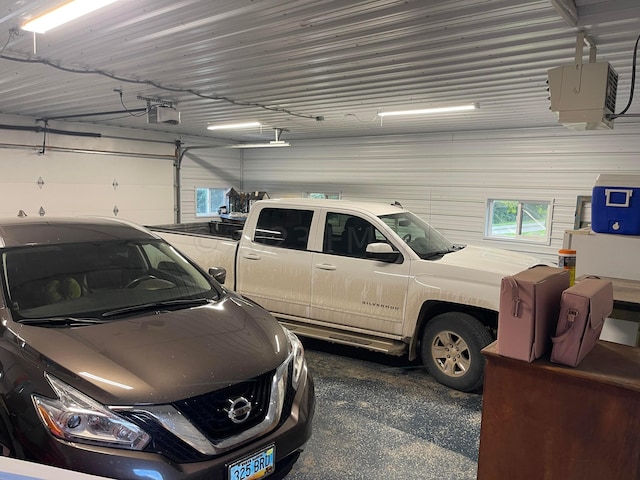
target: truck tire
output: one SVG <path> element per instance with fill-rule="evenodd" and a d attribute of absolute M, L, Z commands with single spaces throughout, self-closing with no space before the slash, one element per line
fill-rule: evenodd
<path fill-rule="evenodd" d="M 476 391 L 482 386 L 485 361 L 480 350 L 493 341 L 492 336 L 476 318 L 468 314 L 459 312 L 447 312 L 434 317 L 427 325 L 423 333 L 421 344 L 421 354 L 423 363 L 430 375 L 440 383 L 457 390 L 468 392 Z"/>

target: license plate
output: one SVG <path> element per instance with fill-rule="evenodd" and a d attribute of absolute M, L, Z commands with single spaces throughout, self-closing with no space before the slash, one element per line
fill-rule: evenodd
<path fill-rule="evenodd" d="M 260 451 L 253 454 L 246 458 L 234 463 L 228 467 L 228 476 L 229 480 L 251 480 L 262 479 L 269 475 L 274 471 L 275 453 L 275 445 L 270 445 Z"/>

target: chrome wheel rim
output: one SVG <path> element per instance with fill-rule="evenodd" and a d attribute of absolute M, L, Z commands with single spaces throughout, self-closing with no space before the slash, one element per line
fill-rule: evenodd
<path fill-rule="evenodd" d="M 431 347 L 431 356 L 438 368 L 446 375 L 450 377 L 458 377 L 462 376 L 468 372 L 471 365 L 471 353 L 467 344 L 462 337 L 451 331 L 443 331 L 434 337 Z"/>

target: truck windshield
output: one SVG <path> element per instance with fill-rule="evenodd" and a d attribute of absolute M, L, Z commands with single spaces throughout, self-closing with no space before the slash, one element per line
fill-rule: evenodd
<path fill-rule="evenodd" d="M 168 244 L 160 240 L 150 239 L 130 241 L 114 241 L 17 247 L 3 250 L 1 257 L 2 279 L 6 298 L 15 320 L 32 323 L 37 319 L 68 320 L 111 319 L 117 316 L 112 312 L 139 313 L 144 312 L 144 306 L 163 306 L 163 310 L 188 307 L 190 299 L 195 304 L 217 299 L 221 293 L 214 281 L 202 273 Z"/>
<path fill-rule="evenodd" d="M 380 216 L 380 219 L 386 224 L 422 259 L 432 259 L 445 254 L 456 250 L 455 246 L 439 232 L 419 217 L 410 212 L 403 212 L 395 214 Z"/>

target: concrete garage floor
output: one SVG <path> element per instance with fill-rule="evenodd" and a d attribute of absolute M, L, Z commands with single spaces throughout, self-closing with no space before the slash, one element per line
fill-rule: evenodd
<path fill-rule="evenodd" d="M 308 366 L 315 380 L 317 401 L 313 435 L 304 452 L 288 476 L 286 480 L 413 479 L 461 480 L 476 479 L 481 413 L 481 395 L 461 393 L 447 388 L 437 383 L 429 376 L 420 363 L 326 343 L 303 339 Z"/>

